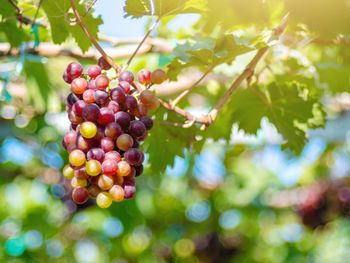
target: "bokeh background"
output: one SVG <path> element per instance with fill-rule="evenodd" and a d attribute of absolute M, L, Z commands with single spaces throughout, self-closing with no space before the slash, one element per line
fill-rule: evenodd
<path fill-rule="evenodd" d="M 146 159 L 145 172 L 137 181 L 137 194 L 135 199 L 116 204 L 105 210 L 96 207 L 92 201 L 81 207 L 71 201 L 69 184 L 62 179 L 61 170 L 68 158 L 61 145 L 62 135 L 70 128 L 63 103 L 69 90 L 60 77 L 67 63 L 76 59 L 63 56 L 48 58 L 23 52 L 17 56 L 0 56 L 1 91 L 0 126 L 0 262 L 185 262 L 350 262 L 350 158 L 350 49 L 348 40 L 350 9 L 348 1 L 326 1 L 320 6 L 314 1 L 269 1 L 269 10 L 254 10 L 255 0 L 240 4 L 222 0 L 210 1 L 216 14 L 221 14 L 215 8 L 225 9 L 223 24 L 231 20 L 228 10 L 234 10 L 234 22 L 246 30 L 263 30 L 277 21 L 288 8 L 306 11 L 292 18 L 291 28 L 297 32 L 295 40 L 274 47 L 270 58 L 283 57 L 287 51 L 290 58 L 283 58 L 284 64 L 272 61 L 271 67 L 282 76 L 293 72 L 294 76 L 316 74 L 317 86 L 329 89 L 328 95 L 323 98 L 328 120 L 325 127 L 308 132 L 309 140 L 299 155 L 280 148 L 281 138 L 274 126 L 264 119 L 261 128 L 256 136 L 246 135 L 234 124 L 229 142 L 207 140 L 198 155 L 188 149 L 161 173 L 151 168 Z M 95 15 L 101 15 L 104 21 L 99 33 L 119 39 L 141 38 L 150 22 L 149 18 L 133 19 L 124 17 L 122 1 L 102 0 L 94 3 Z M 189 39 L 200 26 L 202 17 L 196 13 L 167 18 L 152 35 L 169 39 L 175 47 L 179 41 Z M 165 67 L 171 58 L 171 54 L 150 53 L 136 59 L 132 69 Z M 185 106 L 194 112 L 205 112 L 209 106 L 202 97 L 211 96 L 217 85 L 210 83 L 207 94 L 203 91 L 195 92 Z M 232 65 L 219 68 L 216 72 L 230 76 L 244 67 L 247 60 L 244 56 Z M 311 43 L 310 39 L 319 35 L 329 39 L 329 43 Z M 67 41 L 66 47 L 76 47 L 72 41 Z M 85 66 L 94 61 L 80 60 Z M 0 42 L 6 42 L 5 36 L 0 34 Z M 33 8 L 26 11 L 33 16 Z M 108 48 L 109 43 L 101 43 Z M 46 75 L 41 74 L 44 67 Z"/>

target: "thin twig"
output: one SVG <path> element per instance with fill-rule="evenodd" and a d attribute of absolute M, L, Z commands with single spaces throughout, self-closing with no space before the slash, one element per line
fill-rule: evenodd
<path fill-rule="evenodd" d="M 36 20 L 38 16 L 40 8 L 42 4 L 43 0 L 40 0 L 38 6 L 37 6 L 35 14 L 32 21 L 31 26 L 33 28 L 36 22 Z"/>
<path fill-rule="evenodd" d="M 95 4 L 96 4 L 97 0 L 93 0 L 93 1 L 87 9 L 83 16 L 84 17 L 89 13 Z"/>
<path fill-rule="evenodd" d="M 74 0 L 70 0 L 70 3 L 74 14 L 78 23 L 86 35 L 95 47 L 101 54 L 104 59 L 114 68 L 116 72 L 120 72 L 121 68 L 119 65 L 118 65 L 110 58 L 99 44 L 93 35 L 88 29 L 85 24 L 77 9 L 75 5 Z"/>
<path fill-rule="evenodd" d="M 192 89 L 201 83 L 202 80 L 212 71 L 213 67 L 209 67 L 207 71 L 205 71 L 199 79 L 192 85 L 186 90 L 184 91 L 174 99 L 171 103 L 172 107 L 175 107 L 180 101 L 182 99 L 189 93 L 191 89 Z"/>
<path fill-rule="evenodd" d="M 143 44 L 159 22 L 161 18 L 160 15 L 156 20 L 151 26 L 148 30 L 143 38 L 139 43 L 137 47 L 127 62 L 123 68 L 126 69 L 127 69 Z"/>
<path fill-rule="evenodd" d="M 262 59 L 269 49 L 269 46 L 262 47 L 264 48 L 259 49 L 257 53 L 251 61 L 246 67 L 242 74 L 238 76 L 238 78 L 234 81 L 230 87 L 224 95 L 210 112 L 208 116 L 211 121 L 214 121 L 221 109 L 222 109 L 233 93 L 240 85 L 244 80 L 250 78 L 254 73 L 255 68 L 259 61 Z M 272 35 L 270 39 L 270 41 L 274 39 L 279 38 L 280 36 L 284 31 L 287 24 L 288 19 L 289 15 L 287 14 L 282 20 L 280 25 L 276 28 L 275 27 L 274 32 Z"/>

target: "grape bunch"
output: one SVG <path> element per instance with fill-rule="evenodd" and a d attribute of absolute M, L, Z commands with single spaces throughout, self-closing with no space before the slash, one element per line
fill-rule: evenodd
<path fill-rule="evenodd" d="M 149 88 L 154 84 L 160 84 L 166 80 L 166 73 L 159 69 L 152 72 L 142 69 L 138 74 L 137 83 L 132 72 L 124 71 L 119 74 L 116 84 L 112 86 L 109 79 L 106 75 L 106 71 L 110 69 L 110 65 L 101 57 L 97 65 L 89 66 L 84 74 L 82 65 L 75 62 L 69 64 L 62 77 L 66 83 L 70 84 L 71 92 L 68 96 L 66 109 L 71 125 L 70 131 L 66 133 L 62 142 L 69 155 L 69 163 L 63 168 L 63 174 L 66 178 L 71 180 L 73 201 L 78 204 L 83 204 L 88 201 L 89 197 L 96 198 L 97 205 L 102 208 L 108 208 L 113 203 L 132 198 L 135 193 L 135 177 L 142 175 L 143 169 L 144 153 L 139 149 L 140 143 L 146 139 L 148 132 L 153 127 L 153 120 L 148 116 L 148 112 L 159 107 L 159 101 L 155 95 Z"/>

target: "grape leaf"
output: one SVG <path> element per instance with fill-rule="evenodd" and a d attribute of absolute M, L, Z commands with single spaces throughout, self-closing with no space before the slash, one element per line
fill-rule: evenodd
<path fill-rule="evenodd" d="M 168 76 L 171 80 L 175 80 L 176 78 L 183 69 L 191 67 L 197 67 L 205 70 L 206 69 L 213 68 L 223 63 L 229 63 L 233 61 L 237 56 L 245 53 L 252 50 L 252 47 L 245 45 L 237 43 L 235 36 L 231 34 L 228 34 L 215 40 L 208 40 L 206 37 L 197 42 L 193 43 L 186 43 L 177 47 L 174 52 L 175 56 L 174 60 L 168 65 Z"/>
<path fill-rule="evenodd" d="M 325 0 L 321 1 L 317 0 L 310 0 L 306 1 L 302 0 L 285 0 L 286 8 L 290 13 L 292 22 L 306 24 L 308 28 L 322 35 L 329 37 L 333 37 L 339 34 L 344 33 L 350 33 L 349 23 L 350 25 L 350 7 L 348 1 L 342 0 Z M 314 10 L 311 13 L 310 10 Z"/>
<path fill-rule="evenodd" d="M 160 172 L 164 172 L 168 165 L 174 166 L 175 156 L 184 157 L 184 149 L 190 149 L 194 144 L 199 151 L 200 147 L 200 143 L 195 144 L 196 142 L 195 137 L 198 132 L 197 128 L 193 126 L 193 127 L 185 129 L 181 127 L 176 127 L 170 124 L 172 122 L 179 122 L 184 120 L 175 114 L 167 112 L 163 109 L 159 109 L 157 112 L 153 127 L 148 138 L 145 141 L 144 146 L 149 154 L 149 162 L 153 171 L 158 173 Z M 163 120 L 166 115 L 167 124 L 163 123 Z"/>
<path fill-rule="evenodd" d="M 170 0 L 172 1 L 166 0 L 152 0 L 154 8 L 154 13 L 152 14 L 151 0 L 126 0 L 124 8 L 125 13 L 124 17 L 139 18 L 143 16 L 148 16 L 152 15 L 165 17 L 164 16 L 180 14 L 185 13 L 195 13 L 202 12 L 206 10 L 206 6 L 207 0 Z"/>
<path fill-rule="evenodd" d="M 52 39 L 54 43 L 59 44 L 63 43 L 71 35 L 83 52 L 87 51 L 91 45 L 91 43 L 83 31 L 77 23 L 70 25 L 69 22 L 72 15 L 67 11 L 71 8 L 68 0 L 60 0 L 58 1 L 43 1 L 42 6 L 47 16 L 50 23 L 51 33 Z M 97 38 L 98 26 L 103 23 L 102 19 L 99 17 L 95 18 L 89 11 L 83 18 L 86 26 L 95 38 Z M 85 10 L 84 5 L 76 4 L 78 10 L 81 14 L 85 14 Z"/>
<path fill-rule="evenodd" d="M 50 87 L 50 82 L 47 71 L 45 67 L 42 63 L 28 60 L 25 63 L 24 70 L 28 83 L 28 87 L 29 97 L 38 111 L 43 112 L 47 109 L 49 102 L 50 95 L 54 92 Z"/>
<path fill-rule="evenodd" d="M 232 128 L 233 123 L 237 123 L 242 130 L 249 134 L 256 134 L 260 126 L 262 118 L 265 117 L 274 125 L 285 140 L 283 147 L 287 147 L 297 153 L 301 151 L 306 141 L 306 128 L 315 128 L 324 125 L 324 114 L 319 114 L 323 112 L 317 98 L 311 96 L 304 85 L 296 82 L 286 83 L 281 84 L 274 82 L 264 89 L 260 89 L 256 87 L 251 87 L 247 89 L 239 90 L 234 94 L 227 105 L 219 115 L 213 126 L 208 129 L 212 138 L 216 139 L 223 138 L 229 141 L 230 133 L 220 132 L 219 135 L 215 132 L 219 130 L 219 126 L 224 127 L 228 127 L 227 123 L 230 123 Z M 319 108 L 315 112 L 315 105 Z M 314 119 L 317 118 L 317 123 Z"/>
<path fill-rule="evenodd" d="M 3 1 L 1 4 L 0 13 L 0 32 L 4 33 L 9 43 L 14 47 L 18 47 L 21 43 L 25 41 L 26 37 L 25 33 L 21 30 L 19 29 L 17 24 L 20 23 L 13 17 L 16 17 L 16 12 L 13 6 L 7 1 Z"/>
<path fill-rule="evenodd" d="M 329 91 L 333 93 L 350 92 L 350 65 L 342 64 L 344 65 L 337 63 L 325 63 L 317 65 L 316 66 L 317 70 L 319 74 L 321 83 L 326 83 L 328 87 Z"/>

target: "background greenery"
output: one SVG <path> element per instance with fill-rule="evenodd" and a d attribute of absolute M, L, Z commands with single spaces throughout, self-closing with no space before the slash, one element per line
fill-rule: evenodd
<path fill-rule="evenodd" d="M 350 6 L 347 0 L 264 0 L 178 0 L 174 1 L 154 0 L 153 12 L 150 2 L 138 0 L 115 1 L 115 6 L 125 5 L 125 16 L 135 19 L 142 17 L 150 24 L 153 16 L 161 16 L 161 22 L 151 37 L 166 39 L 175 49 L 171 53 L 152 50 L 136 58 L 131 66 L 132 70 L 164 68 L 173 82 L 179 76 L 212 69 L 210 80 L 196 88 L 178 105 L 199 114 L 208 112 L 260 47 L 271 46 L 269 53 L 258 65 L 254 76 L 233 95 L 212 126 L 204 131 L 195 125 L 187 129 L 169 125 L 164 122 L 184 122 L 179 116 L 161 109 L 154 113 L 155 127 L 143 146 L 147 153 L 145 173 L 137 181 L 137 194 L 134 200 L 114 204 L 107 210 L 98 209 L 92 202 L 79 208 L 71 202 L 69 185 L 61 177 L 61 169 L 68 158 L 60 143 L 64 132 L 68 129 L 64 103 L 69 90 L 61 78 L 66 65 L 76 59 L 68 56 L 46 57 L 40 55 L 40 50 L 47 43 L 61 44 L 70 51 L 76 48 L 86 51 L 92 46 L 73 18 L 68 0 L 42 0 L 35 23 L 31 25 L 40 1 L 23 0 L 15 1 L 0 0 L 0 77 L 1 81 L 0 132 L 0 262 L 338 262 L 349 262 L 350 234 L 349 214 L 350 202 L 349 174 L 350 86 Z M 102 18 L 93 13 L 93 1 L 80 1 L 79 8 L 90 31 L 97 37 Z M 279 42 L 268 41 L 271 31 L 288 11 L 290 15 L 287 31 Z M 195 21 L 173 29 L 178 20 L 187 21 L 189 12 Z M 174 98 L 176 94 L 167 95 L 166 85 L 157 91 L 166 99 Z M 96 62 L 79 55 L 79 60 L 84 66 Z M 9 42 L 11 52 L 5 52 L 1 45 Z M 18 10 L 32 21 L 26 24 Z M 120 42 L 115 48 L 131 48 Z M 101 41 L 108 49 L 112 44 Z M 116 61 L 123 64 L 127 58 Z"/>

